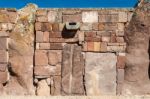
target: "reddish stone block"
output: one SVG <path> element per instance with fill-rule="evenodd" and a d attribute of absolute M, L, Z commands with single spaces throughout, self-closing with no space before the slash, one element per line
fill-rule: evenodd
<path fill-rule="evenodd" d="M 85 36 L 88 37 L 96 37 L 96 32 L 85 32 Z"/>
<path fill-rule="evenodd" d="M 9 76 L 7 71 L 3 72 L 0 71 L 0 84 L 5 83 L 9 80 Z"/>
<path fill-rule="evenodd" d="M 43 42 L 49 42 L 49 32 L 43 32 Z"/>
<path fill-rule="evenodd" d="M 100 42 L 101 40 L 101 38 L 99 37 L 85 37 L 85 41 L 90 42 Z"/>
<path fill-rule="evenodd" d="M 50 23 L 42 23 L 41 31 L 52 31 L 52 24 Z"/>
<path fill-rule="evenodd" d="M 87 42 L 87 50 L 90 51 L 94 51 L 94 42 Z"/>
<path fill-rule="evenodd" d="M 116 41 L 119 43 L 124 43 L 124 38 L 122 37 L 116 37 Z"/>
<path fill-rule="evenodd" d="M 0 38 L 0 50 L 7 50 L 8 48 L 8 39 L 6 38 Z"/>
<path fill-rule="evenodd" d="M 101 42 L 101 44 L 100 51 L 105 52 L 107 51 L 107 43 L 105 42 Z"/>
<path fill-rule="evenodd" d="M 35 53 L 35 65 L 38 66 L 43 66 L 41 65 L 47 66 L 48 64 L 48 60 L 47 51 L 43 50 L 36 50 Z"/>
<path fill-rule="evenodd" d="M 50 49 L 50 43 L 40 43 L 39 45 L 39 49 L 43 50 L 47 50 Z"/>
<path fill-rule="evenodd" d="M 50 49 L 53 50 L 62 50 L 63 48 L 62 43 L 50 43 Z"/>
<path fill-rule="evenodd" d="M 120 69 L 124 69 L 125 68 L 125 64 L 126 58 L 125 56 L 117 56 L 117 68 Z"/>
<path fill-rule="evenodd" d="M 65 42 L 65 39 L 63 38 L 50 38 L 50 42 L 55 43 L 61 43 Z"/>
<path fill-rule="evenodd" d="M 36 31 L 36 42 L 43 42 L 43 32 L 39 31 Z"/>
<path fill-rule="evenodd" d="M 63 16 L 62 19 L 63 17 L 63 22 L 81 22 L 82 20 L 81 15 L 79 14 L 75 14 L 77 15 L 63 15 Z"/>
<path fill-rule="evenodd" d="M 50 32 L 50 38 L 62 38 L 62 33 L 60 32 L 52 32 L 54 31 Z"/>
<path fill-rule="evenodd" d="M 112 33 L 110 38 L 110 42 L 113 43 L 117 42 L 116 41 L 116 35 L 113 33 Z"/>
<path fill-rule="evenodd" d="M 0 63 L 7 63 L 8 61 L 8 52 L 4 50 L 0 50 Z"/>
<path fill-rule="evenodd" d="M 0 71 L 2 72 L 6 71 L 7 65 L 8 64 L 0 64 Z"/>
<path fill-rule="evenodd" d="M 59 24 L 58 23 L 54 23 L 53 25 L 52 23 L 52 30 L 55 31 L 59 31 Z"/>
<path fill-rule="evenodd" d="M 40 31 L 42 27 L 42 23 L 38 22 L 36 22 L 35 25 L 35 29 L 36 31 Z"/>

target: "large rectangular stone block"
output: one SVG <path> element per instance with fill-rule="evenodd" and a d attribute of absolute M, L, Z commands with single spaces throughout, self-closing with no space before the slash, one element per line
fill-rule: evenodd
<path fill-rule="evenodd" d="M 85 66 L 85 82 L 87 95 L 92 95 L 96 96 L 101 95 L 116 95 L 116 66 L 117 58 L 115 54 L 113 53 L 92 53 L 88 52 L 86 53 Z"/>
<path fill-rule="evenodd" d="M 82 22 L 93 23 L 99 22 L 98 21 L 98 12 L 96 11 L 90 11 L 86 12 L 82 12 Z"/>

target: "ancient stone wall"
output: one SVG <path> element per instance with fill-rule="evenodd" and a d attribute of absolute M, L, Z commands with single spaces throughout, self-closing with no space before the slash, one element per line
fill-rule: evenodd
<path fill-rule="evenodd" d="M 107 9 L 39 9 L 34 5 L 28 5 L 28 6 L 18 11 L 11 9 L 1 9 L 0 12 L 0 80 L 0 93 L 8 95 L 36 95 L 40 96 L 61 95 L 95 95 L 93 96 L 102 95 L 121 95 L 122 86 L 124 79 L 125 58 L 125 54 L 126 44 L 124 40 L 124 30 L 125 26 L 130 20 L 132 16 L 132 11 L 124 9 L 115 9 L 111 10 Z"/>

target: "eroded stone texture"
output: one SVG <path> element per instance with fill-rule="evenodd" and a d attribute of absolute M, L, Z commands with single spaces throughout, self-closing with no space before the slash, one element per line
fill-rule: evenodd
<path fill-rule="evenodd" d="M 85 67 L 85 79 L 86 91 L 87 95 L 92 95 L 96 96 L 101 95 L 115 95 L 116 93 L 116 66 L 117 58 L 115 54 L 111 53 L 92 53 L 88 52 L 87 54 L 86 52 Z"/>
<path fill-rule="evenodd" d="M 150 8 L 149 10 L 150 3 L 143 3 L 142 6 L 138 7 L 131 20 L 129 24 L 125 30 L 125 39 L 128 45 L 127 48 L 126 61 L 125 76 L 125 80 L 122 94 L 139 95 L 149 94 L 150 92 L 150 82 L 148 73 L 149 67 L 149 55 L 148 50 L 149 52 L 149 46 L 150 24 L 150 18 L 149 14 L 150 12 Z"/>
<path fill-rule="evenodd" d="M 50 96 L 50 88 L 47 83 L 46 80 L 42 80 L 38 82 L 38 87 L 36 93 L 38 96 Z"/>
<path fill-rule="evenodd" d="M 63 50 L 62 71 L 62 95 L 84 95 L 83 76 L 83 67 L 84 69 L 83 56 L 81 54 L 81 47 L 76 45 L 66 44 L 68 45 L 65 45 Z"/>
<path fill-rule="evenodd" d="M 35 14 L 37 7 L 36 5 L 30 4 L 24 8 L 19 10 L 18 13 L 18 17 L 19 15 L 17 22 L 14 27 L 11 33 L 10 34 L 10 39 L 9 46 L 10 50 L 9 52 L 10 60 L 9 58 L 10 66 L 10 73 L 15 75 L 11 75 L 11 79 L 9 80 L 12 80 L 17 84 L 10 83 L 12 82 L 10 81 L 6 87 L 9 86 L 16 88 L 13 90 L 11 90 L 10 94 L 16 95 L 14 94 L 25 95 L 33 95 L 35 94 L 35 90 L 33 84 L 33 64 L 34 46 L 34 28 Z M 5 91 L 9 93 L 9 88 Z M 19 90 L 19 88 L 23 89 L 23 92 Z M 12 79 L 12 76 L 16 76 L 14 77 Z M 14 78 L 17 80 L 13 80 Z"/>

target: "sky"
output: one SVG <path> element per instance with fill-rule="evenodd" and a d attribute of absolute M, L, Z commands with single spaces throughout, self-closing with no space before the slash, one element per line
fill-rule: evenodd
<path fill-rule="evenodd" d="M 23 7 L 27 4 L 30 3 L 34 3 L 38 5 L 39 7 L 44 8 L 132 8 L 136 6 L 138 0 L 0 0 L 0 8 L 16 8 L 18 9 Z"/>

